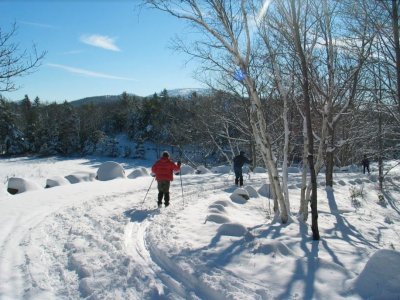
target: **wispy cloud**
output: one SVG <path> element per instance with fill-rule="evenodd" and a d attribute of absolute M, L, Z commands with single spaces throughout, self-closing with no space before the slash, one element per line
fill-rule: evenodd
<path fill-rule="evenodd" d="M 49 28 L 57 28 L 57 27 L 52 25 L 41 23 L 25 21 L 19 21 L 18 23 L 22 24 L 36 27 Z"/>
<path fill-rule="evenodd" d="M 117 45 L 115 43 L 115 38 L 107 37 L 109 36 L 97 35 L 82 35 L 80 38 L 81 42 L 82 42 L 89 45 L 113 51 L 121 51 Z"/>
<path fill-rule="evenodd" d="M 61 69 L 71 73 L 87 76 L 89 77 L 102 78 L 117 80 L 136 81 L 138 81 L 136 79 L 111 75 L 92 71 L 79 68 L 72 67 L 58 64 L 48 63 L 48 66 Z"/>

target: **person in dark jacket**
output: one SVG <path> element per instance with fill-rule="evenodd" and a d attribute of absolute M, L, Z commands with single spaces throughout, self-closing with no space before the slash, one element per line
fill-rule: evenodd
<path fill-rule="evenodd" d="M 237 187 L 240 182 L 240 186 L 243 186 L 243 179 L 242 168 L 245 163 L 251 164 L 251 160 L 246 157 L 245 158 L 245 153 L 244 151 L 240 151 L 239 155 L 235 156 L 233 160 L 233 165 L 235 176 L 235 184 Z"/>
<path fill-rule="evenodd" d="M 169 204 L 170 198 L 169 190 L 170 186 L 170 182 L 173 181 L 173 173 L 180 171 L 181 162 L 179 160 L 176 165 L 169 157 L 169 153 L 166 151 L 164 151 L 161 158 L 153 165 L 151 169 L 157 181 L 158 185 L 158 202 L 157 202 L 159 209 L 162 205 L 162 201 L 164 197 L 164 202 L 166 208 Z"/>
<path fill-rule="evenodd" d="M 368 174 L 370 174 L 369 163 L 369 158 L 368 160 L 367 155 L 364 155 L 364 157 L 361 163 L 362 163 L 363 168 L 363 172 L 365 175 L 365 170 L 369 171 L 368 172 Z"/>

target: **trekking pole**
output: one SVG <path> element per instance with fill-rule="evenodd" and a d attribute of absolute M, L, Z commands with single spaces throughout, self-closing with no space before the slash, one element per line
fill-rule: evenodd
<path fill-rule="evenodd" d="M 155 177 L 154 176 L 149 187 L 147 191 L 145 196 L 141 205 L 143 205 L 147 196 L 148 193 L 154 181 Z"/>
<path fill-rule="evenodd" d="M 181 170 L 179 174 L 180 174 L 181 187 L 182 195 L 183 206 L 184 206 L 184 202 L 183 189 L 182 179 Z"/>

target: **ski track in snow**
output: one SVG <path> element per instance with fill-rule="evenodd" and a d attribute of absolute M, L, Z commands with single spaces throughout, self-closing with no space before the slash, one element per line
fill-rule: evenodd
<path fill-rule="evenodd" d="M 242 290 L 244 296 L 248 286 L 227 271 L 217 269 L 211 274 L 201 276 L 186 271 L 168 256 L 159 245 L 168 233 L 168 228 L 174 226 L 172 222 L 179 213 L 188 208 L 201 191 L 203 198 L 217 190 L 227 189 L 231 180 L 223 175 L 210 175 L 210 180 L 207 189 L 199 189 L 198 183 L 203 182 L 204 178 L 198 180 L 194 177 L 185 184 L 184 203 L 176 180 L 176 190 L 172 205 L 159 211 L 148 207 L 156 202 L 149 197 L 142 206 L 142 200 L 146 191 L 142 189 L 108 196 L 96 196 L 81 203 L 53 208 L 50 212 L 46 209 L 29 211 L 7 227 L 2 229 L 8 231 L 7 239 L 1 242 L 0 257 L 0 291 L 5 291 L 0 299 L 76 299 L 80 298 L 97 299 L 223 299 L 230 298 L 220 291 L 224 289 Z M 224 279 L 228 276 L 232 278 L 225 283 L 235 282 L 236 286 L 222 287 Z M 128 214 L 136 212 L 143 215 L 137 219 Z M 3 278 L 1 274 L 14 274 L 14 278 Z M 10 270 L 18 265 L 18 272 Z M 222 283 L 212 282 L 218 277 Z M 217 289 L 211 287 L 210 282 L 218 287 Z M 41 266 L 53 266 L 48 270 Z M 132 202 L 132 207 L 123 207 Z M 15 252 L 18 247 L 23 250 Z M 105 210 L 114 207 L 113 211 Z"/>

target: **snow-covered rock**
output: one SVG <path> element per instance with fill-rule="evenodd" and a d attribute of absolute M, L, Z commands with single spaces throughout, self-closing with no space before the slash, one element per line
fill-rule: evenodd
<path fill-rule="evenodd" d="M 400 252 L 391 250 L 379 250 L 374 253 L 365 266 L 363 270 L 355 281 L 355 287 L 357 291 L 362 297 L 364 299 L 397 299 L 400 294 Z"/>
<path fill-rule="evenodd" d="M 255 198 L 259 197 L 259 195 L 257 191 L 254 187 L 250 186 L 246 186 L 243 188 L 247 191 L 250 198 Z"/>
<path fill-rule="evenodd" d="M 131 179 L 133 179 L 139 177 L 145 176 L 149 176 L 149 173 L 147 169 L 143 167 L 136 169 L 131 172 L 127 177 Z"/>
<path fill-rule="evenodd" d="M 206 220 L 206 222 L 209 221 L 220 224 L 227 223 L 231 222 L 230 221 L 230 220 L 227 216 L 220 214 L 214 213 L 210 213 L 212 214 L 207 215 Z"/>
<path fill-rule="evenodd" d="M 246 189 L 242 188 L 237 188 L 232 194 L 230 197 L 232 201 L 239 204 L 243 204 L 247 202 L 247 201 L 250 197 L 248 192 Z"/>
<path fill-rule="evenodd" d="M 97 179 L 101 181 L 106 181 L 115 179 L 120 178 L 126 178 L 125 171 L 124 169 L 119 163 L 111 161 L 109 161 L 102 164 L 101 164 L 97 172 Z"/>
<path fill-rule="evenodd" d="M 272 192 L 270 184 L 264 184 L 258 189 L 258 193 L 263 196 L 266 197 L 271 198 L 272 194 Z"/>
<path fill-rule="evenodd" d="M 236 223 L 225 223 L 218 228 L 218 233 L 221 235 L 234 236 L 238 236 L 238 237 L 246 235 L 247 231 L 246 226 L 245 228 L 242 224 Z"/>
<path fill-rule="evenodd" d="M 18 194 L 31 191 L 44 189 L 43 188 L 35 182 L 29 180 L 24 178 L 12 177 L 8 179 L 8 184 L 7 191 L 11 194 Z"/>
<path fill-rule="evenodd" d="M 54 176 L 52 177 L 47 179 L 46 182 L 46 188 L 53 188 L 51 187 L 66 185 L 70 184 L 72 183 L 65 178 L 66 177 L 58 176 Z"/>
<path fill-rule="evenodd" d="M 195 169 L 188 165 L 181 165 L 181 171 L 180 171 L 182 175 L 194 174 L 195 173 Z"/>
<path fill-rule="evenodd" d="M 96 178 L 96 174 L 92 172 L 91 172 L 79 171 L 81 172 L 76 172 L 72 174 L 65 176 L 65 177 L 69 182 L 73 184 L 83 182 L 87 182 L 94 181 Z"/>
<path fill-rule="evenodd" d="M 196 174 L 206 174 L 211 173 L 211 170 L 210 170 L 202 165 L 201 165 L 197 167 Z"/>

